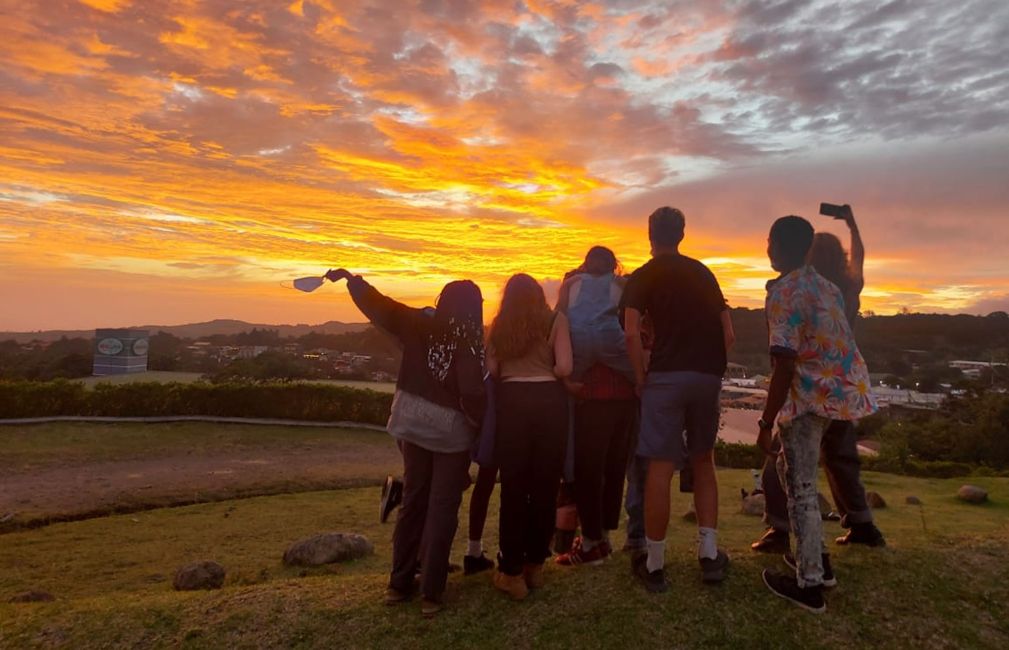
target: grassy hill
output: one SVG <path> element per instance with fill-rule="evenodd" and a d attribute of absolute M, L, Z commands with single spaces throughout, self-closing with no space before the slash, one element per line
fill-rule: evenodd
<path fill-rule="evenodd" d="M 890 543 L 886 549 L 831 548 L 840 585 L 828 595 L 829 613 L 818 618 L 769 595 L 759 578 L 762 567 L 781 567 L 780 559 L 751 553 L 747 544 L 763 530 L 758 519 L 739 514 L 738 488 L 752 483 L 747 470 L 721 470 L 722 542 L 734 559 L 728 581 L 717 587 L 702 586 L 693 554 L 694 526 L 673 516 L 667 560 L 672 592 L 650 596 L 631 579 L 627 557 L 619 552 L 604 566 L 570 569 L 548 566 L 546 587 L 522 603 L 513 603 L 491 589 L 488 575 L 449 577 L 448 609 L 432 621 L 422 620 L 417 602 L 391 608 L 381 604 L 390 558 L 392 524 L 378 524 L 376 487 L 262 497 L 93 519 L 0 536 L 0 647 L 299 647 L 564 648 L 658 647 L 835 648 L 842 647 L 921 648 L 1009 648 L 1009 479 L 973 479 L 988 489 L 994 502 L 981 506 L 962 505 L 953 496 L 961 481 L 913 479 L 869 472 L 865 481 L 891 503 L 876 516 Z M 307 570 L 285 568 L 279 560 L 288 543 L 326 529 L 366 533 L 377 546 L 374 556 L 351 564 Z M 175 593 L 169 584 L 176 566 L 197 559 L 216 559 L 229 570 L 224 589 L 217 592 Z M 58 598 L 54 603 L 5 604 L 10 595 L 31 588 L 47 590 Z M 496 548 L 496 494 L 484 539 Z M 686 511 L 686 495 L 673 496 L 675 513 Z M 460 562 L 464 541 L 459 534 L 453 558 Z M 904 505 L 906 495 L 920 497 L 924 506 Z M 830 538 L 842 532 L 836 523 L 824 524 Z"/>

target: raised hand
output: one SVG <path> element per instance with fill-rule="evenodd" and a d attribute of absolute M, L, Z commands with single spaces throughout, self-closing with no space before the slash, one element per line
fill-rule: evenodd
<path fill-rule="evenodd" d="M 851 206 L 845 203 L 842 207 L 842 215 L 841 217 L 850 229 L 854 229 L 857 227 L 855 221 L 854 215 Z"/>
<path fill-rule="evenodd" d="M 324 277 L 332 282 L 337 282 L 340 280 L 348 280 L 354 275 L 345 269 L 341 268 L 339 269 L 331 269 L 327 271 Z"/>

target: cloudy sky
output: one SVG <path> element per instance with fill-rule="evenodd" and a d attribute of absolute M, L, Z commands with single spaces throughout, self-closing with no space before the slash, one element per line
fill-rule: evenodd
<path fill-rule="evenodd" d="M 551 285 L 595 243 L 611 245 L 629 270 L 647 260 L 645 217 L 660 204 L 680 206 L 689 220 L 684 252 L 709 263 L 733 305 L 759 306 L 770 269 L 764 253 L 767 228 L 777 216 L 795 212 L 842 236 L 837 224 L 816 214 L 819 201 L 851 203 L 861 225 L 869 255 L 863 307 L 887 314 L 899 310 L 984 312 L 1009 308 L 1009 4 L 1003 0 L 644 2 L 505 1 L 207 0 L 0 0 L 0 300 L 0 330 L 185 322 L 223 317 L 278 323 L 361 319 L 337 286 L 307 296 L 284 286 L 291 279 L 341 265 L 369 276 L 382 289 L 416 304 L 428 304 L 446 280 L 469 276 L 482 284 L 491 309 L 507 276 L 526 271 Z"/>

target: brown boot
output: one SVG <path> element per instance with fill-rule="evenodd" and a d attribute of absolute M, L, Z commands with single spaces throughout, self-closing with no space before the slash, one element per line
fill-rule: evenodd
<path fill-rule="evenodd" d="M 526 564 L 523 571 L 525 583 L 529 589 L 535 589 L 542 588 L 544 584 L 543 564 Z"/>
<path fill-rule="evenodd" d="M 493 581 L 494 587 L 507 594 L 514 600 L 522 600 L 528 596 L 528 589 L 526 581 L 522 575 L 514 576 L 508 575 L 497 569 L 494 574 Z"/>

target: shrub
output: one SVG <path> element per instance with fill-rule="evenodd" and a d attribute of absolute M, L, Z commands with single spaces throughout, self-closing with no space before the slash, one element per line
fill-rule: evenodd
<path fill-rule="evenodd" d="M 0 383 L 0 418 L 71 416 L 145 417 L 198 415 L 207 416 L 268 418 L 316 421 L 350 421 L 384 426 L 388 418 L 392 396 L 386 393 L 324 384 L 298 383 L 262 383 L 240 382 L 213 384 L 203 382 L 187 383 L 150 383 L 98 384 L 93 391 L 86 390 L 82 383 L 65 381 L 41 382 L 14 381 Z"/>
<path fill-rule="evenodd" d="M 765 455 L 757 446 L 741 443 L 728 443 L 718 440 L 715 445 L 715 454 L 716 464 L 721 467 L 740 469 L 754 469 L 763 467 Z"/>

